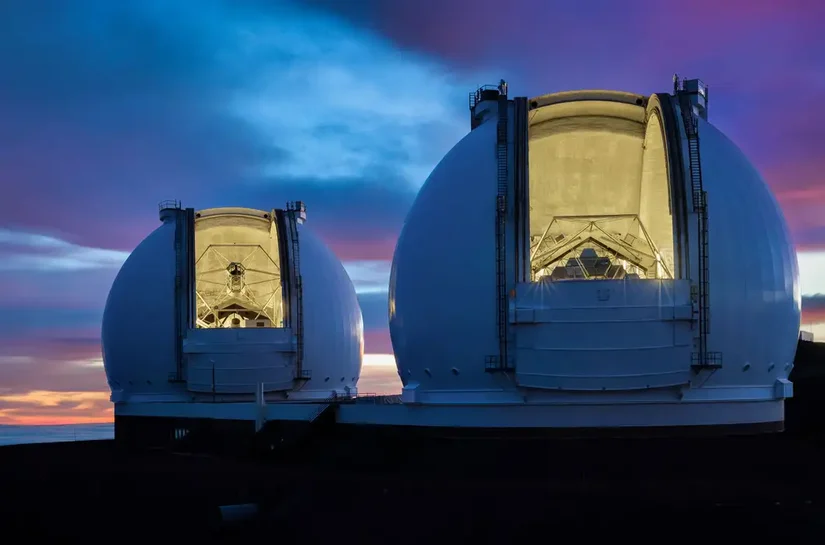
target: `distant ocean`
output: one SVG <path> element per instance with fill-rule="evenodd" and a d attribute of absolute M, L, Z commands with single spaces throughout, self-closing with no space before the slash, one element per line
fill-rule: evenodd
<path fill-rule="evenodd" d="M 41 426 L 7 425 L 0 425 L 0 446 L 30 443 L 39 443 L 114 439 L 114 426 L 111 422 L 107 424 L 84 424 Z"/>

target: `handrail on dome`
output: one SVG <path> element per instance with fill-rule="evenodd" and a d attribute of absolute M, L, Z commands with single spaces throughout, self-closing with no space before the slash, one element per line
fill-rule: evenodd
<path fill-rule="evenodd" d="M 394 405 L 401 404 L 401 394 L 387 394 L 365 393 L 358 393 L 354 400 L 355 403 L 364 404 L 389 405 Z"/>
<path fill-rule="evenodd" d="M 181 209 L 181 201 L 177 200 L 163 200 L 158 204 L 158 208 L 159 212 L 169 209 Z"/>
<path fill-rule="evenodd" d="M 469 109 L 472 111 L 477 104 L 485 100 L 498 99 L 500 95 L 506 97 L 508 93 L 508 84 L 502 79 L 498 85 L 484 85 L 469 94 Z"/>
<path fill-rule="evenodd" d="M 342 404 L 361 404 L 384 405 L 397 405 L 402 403 L 400 394 L 388 394 L 366 393 L 358 392 L 354 394 L 343 394 L 334 392 L 329 396 L 319 402 L 324 406 L 318 410 L 318 415 L 326 409 L 326 405 L 333 404 L 339 405 Z M 318 417 L 314 415 L 313 419 Z"/>

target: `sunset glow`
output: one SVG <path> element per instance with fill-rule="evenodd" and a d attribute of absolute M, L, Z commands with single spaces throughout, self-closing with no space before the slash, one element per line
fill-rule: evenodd
<path fill-rule="evenodd" d="M 804 328 L 825 341 L 825 75 L 825 2 L 803 0 L 695 1 L 690 6 L 651 0 L 627 3 L 515 0 L 504 9 L 494 1 L 424 0 L 309 0 L 165 2 L 51 1 L 49 16 L 33 2 L 9 2 L 0 12 L 15 23 L 15 31 L 0 34 L 4 81 L 0 94 L 0 423 L 33 424 L 112 421 L 112 407 L 101 357 L 100 326 L 107 294 L 121 264 L 138 243 L 158 226 L 157 202 L 173 198 L 198 209 L 216 206 L 282 207 L 290 199 L 307 202 L 308 223 L 341 259 L 355 286 L 364 316 L 365 354 L 360 393 L 397 393 L 400 389 L 387 327 L 389 265 L 404 218 L 430 170 L 469 129 L 467 95 L 479 85 L 507 79 L 512 95 L 531 96 L 571 89 L 618 89 L 648 95 L 672 90 L 672 75 L 702 78 L 709 86 L 709 120 L 735 141 L 760 170 L 782 206 L 799 254 Z M 689 28 L 690 38 L 674 36 Z"/>
<path fill-rule="evenodd" d="M 0 424 L 33 425 L 54 425 L 76 423 L 107 423 L 113 421 L 114 414 L 108 391 L 63 391 L 31 390 L 24 393 L 12 394 L 4 394 L 0 391 Z M 394 394 L 400 392 L 401 384 L 397 374 L 394 357 L 390 354 L 365 354 L 361 378 L 359 382 L 359 392 L 366 394 Z M 87 362 L 65 363 L 69 365 L 80 365 L 97 368 L 100 373 L 103 367 L 97 363 L 102 360 L 91 360 Z"/>

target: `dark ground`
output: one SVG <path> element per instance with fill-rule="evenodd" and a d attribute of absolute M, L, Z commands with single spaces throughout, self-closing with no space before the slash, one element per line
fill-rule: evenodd
<path fill-rule="evenodd" d="M 296 443 L 275 458 L 251 460 L 155 452 L 125 453 L 109 441 L 23 445 L 0 448 L 0 543 L 59 538 L 61 542 L 129 542 L 151 539 L 161 545 L 181 537 L 192 543 L 240 543 L 248 539 L 305 544 L 339 542 L 406 544 L 548 542 L 699 541 L 821 543 L 825 536 L 825 346 L 801 344 L 794 373 L 795 397 L 786 403 L 786 433 L 742 437 L 677 439 L 505 440 L 379 440 L 368 433 L 353 441 L 353 432 L 335 426 Z M 241 525 L 221 524 L 218 505 L 259 502 L 262 515 Z"/>
<path fill-rule="evenodd" d="M 495 449 L 469 446 L 437 455 L 407 447 L 349 461 L 346 457 L 307 464 L 221 460 L 204 456 L 161 454 L 121 455 L 110 441 L 5 447 L 0 449 L 1 523 L 5 532 L 32 540 L 51 537 L 80 541 L 187 538 L 201 543 L 234 542 L 249 537 L 314 543 L 335 540 L 400 543 L 532 541 L 536 535 L 583 539 L 622 538 L 706 539 L 721 534 L 740 539 L 781 539 L 796 542 L 820 542 L 825 530 L 825 483 L 820 442 L 776 435 L 723 440 L 655 441 L 572 441 L 549 444 L 502 445 Z M 219 524 L 217 505 L 260 501 L 264 516 L 236 527 Z"/>

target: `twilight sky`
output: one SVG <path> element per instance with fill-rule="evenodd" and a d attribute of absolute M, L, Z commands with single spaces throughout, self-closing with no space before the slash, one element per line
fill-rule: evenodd
<path fill-rule="evenodd" d="M 269 209 L 298 198 L 307 202 L 310 224 L 343 260 L 359 291 L 368 332 L 362 391 L 392 391 L 397 381 L 386 326 L 386 284 L 395 238 L 416 191 L 443 154 L 468 130 L 467 93 L 482 84 L 508 79 L 512 95 L 529 96 L 575 88 L 606 88 L 648 93 L 670 90 L 672 73 L 704 79 L 710 86 L 710 118 L 754 160 L 780 199 L 799 251 L 806 322 L 825 339 L 825 82 L 825 3 L 820 0 L 695 0 L 688 4 L 657 0 L 509 0 L 506 4 L 489 0 L 3 0 L 0 7 L 0 423 L 34 423 L 112 420 L 107 387 L 100 360 L 99 333 L 103 304 L 117 269 L 133 247 L 158 224 L 156 204 L 173 197 L 194 208 L 234 205 Z"/>

